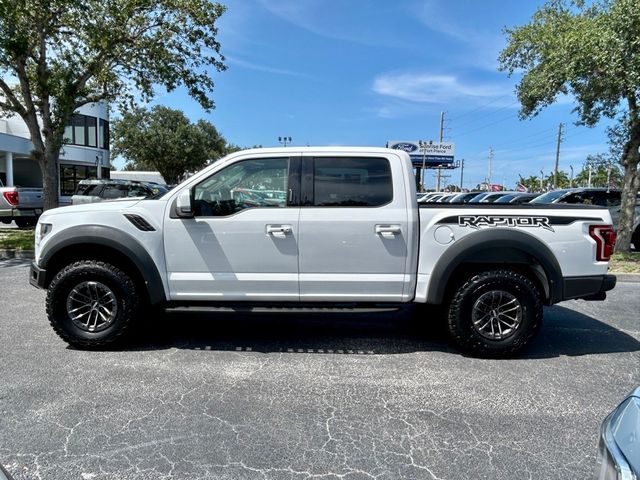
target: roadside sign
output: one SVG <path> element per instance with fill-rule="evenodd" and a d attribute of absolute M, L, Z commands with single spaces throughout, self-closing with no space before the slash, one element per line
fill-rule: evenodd
<path fill-rule="evenodd" d="M 406 151 L 410 156 L 413 165 L 420 167 L 424 164 L 430 167 L 441 165 L 450 165 L 454 163 L 455 147 L 453 143 L 428 141 L 430 142 L 406 141 L 389 141 L 387 144 L 388 148 Z"/>

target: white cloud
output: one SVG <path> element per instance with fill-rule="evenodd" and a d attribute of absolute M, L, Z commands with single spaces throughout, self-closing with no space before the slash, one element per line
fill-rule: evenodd
<path fill-rule="evenodd" d="M 235 57 L 231 57 L 227 56 L 225 61 L 230 65 L 235 65 L 244 68 L 276 74 L 280 75 L 295 76 L 300 77 L 311 78 L 311 76 L 307 74 L 297 71 L 277 68 L 265 65 L 258 64 L 240 59 Z"/>
<path fill-rule="evenodd" d="M 431 0 L 425 0 L 415 3 L 411 9 L 418 20 L 431 31 L 447 36 L 465 47 L 466 51 L 457 61 L 468 67 L 473 67 L 495 72 L 498 67 L 498 57 L 501 50 L 505 47 L 506 41 L 501 31 L 493 31 L 481 30 L 481 25 L 475 20 L 471 26 L 464 26 L 448 13 L 447 8 L 442 8 L 445 4 Z"/>
<path fill-rule="evenodd" d="M 486 99 L 503 96 L 511 90 L 511 86 L 492 84 L 476 84 L 466 83 L 452 75 L 436 75 L 428 73 L 387 73 L 377 76 L 374 80 L 372 88 L 375 93 L 408 101 L 420 103 L 440 104 L 447 103 L 455 99 L 459 100 Z"/>
<path fill-rule="evenodd" d="M 362 22 L 361 14 L 362 10 L 358 8 L 353 8 L 352 2 L 339 2 L 324 0 L 258 0 L 259 4 L 270 13 L 298 27 L 325 38 L 350 42 L 368 46 L 400 47 L 405 48 L 409 46 L 388 35 L 381 35 L 380 31 L 384 27 L 382 15 L 377 25 L 370 23 L 375 20 L 369 17 L 368 22 Z"/>

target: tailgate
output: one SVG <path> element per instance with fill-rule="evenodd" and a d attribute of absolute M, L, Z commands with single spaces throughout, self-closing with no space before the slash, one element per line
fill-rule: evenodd
<path fill-rule="evenodd" d="M 43 194 L 42 189 L 36 188 L 19 188 L 18 191 L 19 196 L 18 209 L 41 209 L 43 206 Z"/>

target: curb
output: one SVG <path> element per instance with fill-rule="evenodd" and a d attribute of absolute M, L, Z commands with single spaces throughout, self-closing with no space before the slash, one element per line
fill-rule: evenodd
<path fill-rule="evenodd" d="M 617 282 L 619 282 L 640 283 L 640 274 L 615 272 L 607 272 L 614 275 L 617 277 Z"/>
<path fill-rule="evenodd" d="M 30 260 L 34 259 L 34 250 L 27 250 L 5 249 L 0 249 L 0 260 L 11 259 L 30 259 Z"/>

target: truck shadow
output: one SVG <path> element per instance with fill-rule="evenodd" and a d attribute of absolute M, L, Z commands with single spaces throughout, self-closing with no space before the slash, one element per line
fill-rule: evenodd
<path fill-rule="evenodd" d="M 144 329 L 144 334 L 130 346 L 134 350 L 158 350 L 172 348 L 212 351 L 246 351 L 263 352 L 380 355 L 435 351 L 460 354 L 449 342 L 443 322 L 437 309 L 416 310 L 413 306 L 385 312 L 350 313 L 314 312 L 271 313 L 171 311 L 152 323 L 153 327 Z M 640 342 L 631 336 L 594 318 L 561 306 L 555 306 L 545 310 L 545 323 L 539 335 L 518 358 L 523 359 L 538 359 L 569 356 L 640 351 Z"/>

